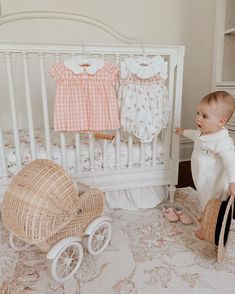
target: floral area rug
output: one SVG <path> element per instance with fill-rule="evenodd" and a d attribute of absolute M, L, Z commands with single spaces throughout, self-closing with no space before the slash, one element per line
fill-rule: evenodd
<path fill-rule="evenodd" d="M 111 213 L 113 219 L 112 226 L 112 236 L 110 245 L 100 256 L 94 257 L 89 254 L 84 247 L 84 256 L 81 268 L 74 278 L 63 284 L 59 284 L 51 278 L 45 254 L 33 246 L 26 250 L 17 252 L 10 248 L 9 241 L 9 233 L 0 224 L 0 294 L 33 293 L 44 294 L 48 293 L 65 294 L 131 294 L 181 293 L 210 294 L 214 293 L 225 294 L 235 294 L 235 239 L 234 224 L 232 224 L 231 232 L 226 256 L 222 264 L 216 262 L 216 248 L 211 244 L 197 239 L 194 235 L 195 225 L 185 225 L 180 222 L 170 223 L 162 216 L 161 205 L 156 208 L 136 211 L 116 210 Z M 198 214 L 198 205 L 195 192 L 192 188 L 177 189 L 175 205 L 186 208 L 195 218 Z"/>

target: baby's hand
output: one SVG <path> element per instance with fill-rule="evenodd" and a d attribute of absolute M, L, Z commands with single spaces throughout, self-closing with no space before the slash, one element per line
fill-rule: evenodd
<path fill-rule="evenodd" d="M 229 193 L 230 195 L 235 196 L 235 183 L 229 183 Z"/>
<path fill-rule="evenodd" d="M 182 128 L 175 128 L 175 133 L 179 135 L 183 135 L 184 129 Z"/>

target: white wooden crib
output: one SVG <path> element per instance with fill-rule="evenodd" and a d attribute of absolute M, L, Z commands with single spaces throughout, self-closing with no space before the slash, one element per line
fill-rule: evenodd
<path fill-rule="evenodd" d="M 172 202 L 178 177 L 179 138 L 174 133 L 174 127 L 180 125 L 183 68 L 184 46 L 143 46 L 139 44 L 119 45 L 95 44 L 80 44 L 44 44 L 0 43 L 0 180 L 0 201 L 6 188 L 14 175 L 18 171 L 27 163 L 37 158 L 46 158 L 51 159 L 62 165 L 73 177 L 83 183 L 96 186 L 105 191 L 110 191 L 140 187 L 147 187 L 168 185 Z M 138 56 L 143 55 L 152 56 L 161 55 L 168 63 L 168 77 L 167 86 L 171 109 L 171 113 L 167 128 L 150 143 L 139 143 L 133 136 L 123 133 L 120 128 L 111 134 L 115 136 L 114 141 L 95 139 L 93 133 L 86 134 L 76 133 L 54 132 L 52 111 L 55 88 L 53 81 L 49 74 L 49 68 L 55 62 L 71 56 L 83 55 L 88 53 L 93 56 L 100 56 L 118 65 L 121 59 L 128 56 Z M 97 26 L 124 42 L 133 41 L 120 35 L 103 24 L 85 17 L 86 22 L 90 25 Z M 29 13 L 4 16 L 0 20 L 0 25 L 4 25 L 9 22 L 16 22 L 20 19 L 27 19 Z M 84 18 L 70 14 L 54 14 L 49 16 L 84 23 Z M 31 14 L 35 18 L 45 18 L 45 13 Z"/>

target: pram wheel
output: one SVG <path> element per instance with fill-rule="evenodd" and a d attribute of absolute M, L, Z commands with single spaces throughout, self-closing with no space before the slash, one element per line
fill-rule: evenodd
<path fill-rule="evenodd" d="M 102 222 L 96 226 L 89 236 L 88 238 L 87 245 L 89 253 L 93 255 L 97 255 L 104 251 L 108 244 L 111 238 L 111 226 L 109 222 L 108 221 L 104 221 Z"/>
<path fill-rule="evenodd" d="M 83 255 L 83 249 L 80 243 L 78 242 L 72 242 L 68 244 L 67 244 L 63 247 L 60 250 L 52 261 L 51 268 L 51 272 L 54 279 L 58 282 L 62 283 L 70 279 L 79 269 L 82 261 Z"/>
<path fill-rule="evenodd" d="M 26 249 L 30 247 L 30 244 L 27 243 L 17 237 L 12 233 L 10 233 L 9 240 L 9 242 L 11 246 L 14 250 L 19 251 Z"/>

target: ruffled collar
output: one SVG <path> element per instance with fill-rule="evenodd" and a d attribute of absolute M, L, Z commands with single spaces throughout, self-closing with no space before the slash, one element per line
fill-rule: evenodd
<path fill-rule="evenodd" d="M 131 73 L 136 74 L 136 76 L 142 79 L 145 79 L 150 78 L 158 74 L 160 74 L 163 78 L 167 78 L 167 62 L 165 62 L 163 57 L 159 56 L 149 58 L 145 57 L 130 57 L 125 59 L 124 61 L 128 69 Z"/>
<path fill-rule="evenodd" d="M 223 128 L 215 133 L 206 135 L 201 135 L 201 131 L 199 129 L 198 132 L 198 136 L 200 140 L 204 142 L 208 142 L 220 139 L 220 138 L 222 139 L 223 137 L 228 135 L 228 131 L 225 127 L 221 127 Z"/>
<path fill-rule="evenodd" d="M 103 59 L 95 58 L 86 58 L 81 57 L 77 58 L 69 58 L 64 60 L 64 66 L 76 74 L 80 74 L 84 72 L 86 72 L 89 74 L 94 74 L 100 69 L 104 66 L 104 61 Z"/>

